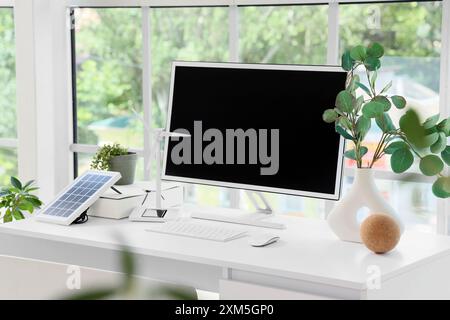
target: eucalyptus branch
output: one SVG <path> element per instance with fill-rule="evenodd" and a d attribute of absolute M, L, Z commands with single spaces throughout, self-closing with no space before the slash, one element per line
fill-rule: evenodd
<path fill-rule="evenodd" d="M 389 109 L 394 106 L 401 111 L 407 104 L 406 99 L 399 95 L 389 95 L 388 90 L 393 82 L 389 83 L 377 94 L 376 85 L 377 75 L 381 65 L 381 58 L 384 54 L 384 48 L 378 43 L 373 43 L 367 47 L 359 45 L 345 51 L 342 57 L 342 68 L 347 71 L 347 77 L 345 83 L 345 90 L 340 91 L 336 98 L 335 108 L 325 110 L 323 117 L 325 122 L 343 126 L 337 126 L 336 130 L 345 138 L 353 142 L 353 149 L 345 152 L 346 157 L 356 161 L 358 168 L 363 168 L 363 159 L 369 149 L 363 143 L 363 139 L 374 122 L 382 131 L 381 135 L 371 159 L 366 159 L 368 168 L 372 168 L 377 161 L 387 154 L 391 154 L 390 166 L 395 173 L 405 172 L 414 164 L 414 156 L 420 159 L 420 169 L 426 176 L 435 175 L 439 177 L 433 184 L 433 192 L 437 197 L 444 198 L 450 197 L 449 182 L 450 177 L 442 176 L 442 167 L 450 163 L 450 146 L 446 145 L 450 132 L 450 118 L 439 121 L 439 114 L 426 119 L 426 131 L 415 110 L 409 110 L 404 113 L 401 120 L 402 127 L 396 129 L 389 115 Z M 408 132 L 424 136 L 424 148 L 420 150 L 414 146 Z M 361 64 L 364 68 L 364 72 L 369 86 L 360 83 L 360 78 L 357 74 L 357 69 Z M 368 94 L 358 98 L 356 91 L 358 87 Z M 428 132 L 436 136 L 436 140 Z"/>
<path fill-rule="evenodd" d="M 366 71 L 367 80 L 370 88 L 370 90 L 372 94 L 372 98 L 374 98 L 376 95 L 375 91 L 371 84 L 370 77 L 370 73 L 367 69 L 367 67 L 365 71 Z"/>

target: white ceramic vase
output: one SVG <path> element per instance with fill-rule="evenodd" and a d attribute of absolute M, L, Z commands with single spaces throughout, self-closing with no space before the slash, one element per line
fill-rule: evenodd
<path fill-rule="evenodd" d="M 362 208 L 367 207 L 371 213 L 383 213 L 389 215 L 395 219 L 399 226 L 402 234 L 404 229 L 403 224 L 394 210 L 384 199 L 375 185 L 373 174 L 373 170 L 362 168 L 360 169 L 355 169 L 355 178 L 352 186 L 348 193 L 339 201 L 330 213 L 327 218 L 328 223 L 330 227 L 340 240 L 361 243 L 360 234 L 360 225 L 357 219 L 358 211 Z"/>

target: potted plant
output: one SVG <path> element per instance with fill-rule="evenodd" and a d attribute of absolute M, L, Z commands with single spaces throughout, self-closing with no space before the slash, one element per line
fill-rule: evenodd
<path fill-rule="evenodd" d="M 34 184 L 33 180 L 26 182 L 28 183 L 22 184 L 16 177 L 11 177 L 10 180 L 11 185 L 0 189 L 0 208 L 2 212 L 1 218 L 5 224 L 14 220 L 20 220 L 25 218 L 25 212 L 31 214 L 42 205 L 42 203 L 37 196 L 30 193 L 38 189 Z"/>
<path fill-rule="evenodd" d="M 99 149 L 93 158 L 91 165 L 91 169 L 111 171 L 120 172 L 122 178 L 115 184 L 119 185 L 125 185 L 134 183 L 135 173 L 136 169 L 137 155 L 136 153 L 130 152 L 125 148 L 116 143 L 112 144 L 106 144 Z"/>
<path fill-rule="evenodd" d="M 395 173 L 402 173 L 409 169 L 414 163 L 414 158 L 418 158 L 420 171 L 425 175 L 437 177 L 432 186 L 433 194 L 440 198 L 450 198 L 450 177 L 445 175 L 446 169 L 450 163 L 450 146 L 447 146 L 447 138 L 450 134 L 450 118 L 441 119 L 439 113 L 421 122 L 415 110 L 405 108 L 407 104 L 406 99 L 401 96 L 388 94 L 392 81 L 379 91 L 376 85 L 378 72 L 381 66 L 381 58 L 384 54 L 384 48 L 378 43 L 373 43 L 367 47 L 359 45 L 345 52 L 342 56 L 342 67 L 347 73 L 346 89 L 337 94 L 335 108 L 326 110 L 323 114 L 323 120 L 328 123 L 334 123 L 337 132 L 351 143 L 351 148 L 344 153 L 345 157 L 355 160 L 357 166 L 353 186 L 346 196 L 337 204 L 328 217 L 329 225 L 340 239 L 350 241 L 360 242 L 359 227 L 356 217 L 357 211 L 363 207 L 368 207 L 373 212 L 385 213 L 394 217 L 402 228 L 401 222 L 391 206 L 384 200 L 376 188 L 371 167 L 385 155 L 390 155 L 390 166 Z M 368 148 L 364 144 L 365 137 L 372 125 L 377 125 L 381 130 L 380 138 L 372 156 L 368 157 Z M 392 107 L 406 110 L 400 119 L 398 128 L 393 122 L 388 113 Z M 366 85 L 361 82 L 360 76 L 356 73 L 357 69 L 362 71 L 366 80 Z"/>

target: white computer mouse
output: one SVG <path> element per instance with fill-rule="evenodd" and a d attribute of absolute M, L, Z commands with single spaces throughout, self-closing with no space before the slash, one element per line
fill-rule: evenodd
<path fill-rule="evenodd" d="M 255 234 L 257 235 L 252 235 L 250 239 L 249 240 L 249 244 L 252 246 L 257 247 L 261 247 L 266 246 L 273 243 L 277 242 L 280 238 L 281 237 L 271 234 Z"/>

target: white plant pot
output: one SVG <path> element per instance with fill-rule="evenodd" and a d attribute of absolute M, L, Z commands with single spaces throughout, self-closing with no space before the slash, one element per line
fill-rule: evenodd
<path fill-rule="evenodd" d="M 361 243 L 360 234 L 360 225 L 357 219 L 358 211 L 362 208 L 366 207 L 370 210 L 370 214 L 375 213 L 381 213 L 386 214 L 394 218 L 399 225 L 401 233 L 403 234 L 404 226 L 392 207 L 386 202 L 375 185 L 373 174 L 373 170 L 369 169 L 359 168 L 355 170 L 355 178 L 351 188 L 344 198 L 339 201 L 330 213 L 327 218 L 328 223 L 330 227 L 340 240 Z"/>

